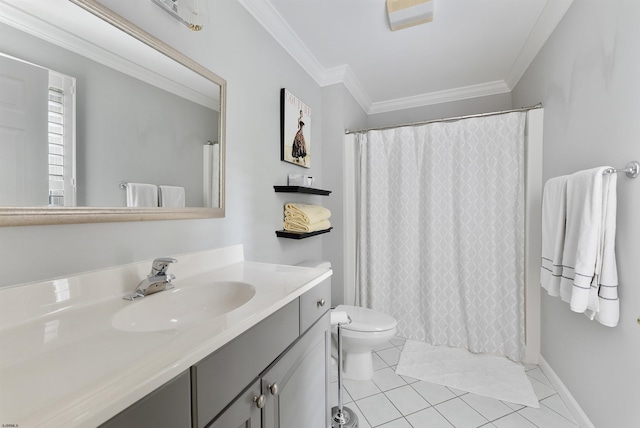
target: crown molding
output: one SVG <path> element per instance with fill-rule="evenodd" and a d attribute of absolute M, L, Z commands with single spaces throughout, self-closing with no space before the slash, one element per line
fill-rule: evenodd
<path fill-rule="evenodd" d="M 372 102 L 366 91 L 357 78 L 349 66 L 346 66 L 344 77 L 342 83 L 362 108 L 368 115 L 371 109 Z"/>
<path fill-rule="evenodd" d="M 306 46 L 272 4 L 267 0 L 237 0 L 254 18 L 317 83 L 321 86 L 327 86 L 326 82 L 332 78 Z"/>
<path fill-rule="evenodd" d="M 573 0 L 548 0 L 540 16 L 504 80 L 501 80 L 385 101 L 373 103 L 363 87 L 347 64 L 328 69 L 324 68 L 275 8 L 269 0 L 238 0 L 265 29 L 321 87 L 342 83 L 368 115 L 461 100 L 510 92 L 524 73 L 568 9 Z"/>
<path fill-rule="evenodd" d="M 523 46 L 507 74 L 505 80 L 508 87 L 512 90 L 526 71 L 555 29 L 573 2 L 573 0 L 548 0 Z"/>
<path fill-rule="evenodd" d="M 473 85 L 429 93 L 397 99 L 381 102 L 373 102 L 367 114 L 374 114 L 419 107 L 485 96 L 494 95 L 510 92 L 508 85 L 503 80 Z"/>
<path fill-rule="evenodd" d="M 238 0 L 253 17 L 316 82 L 322 87 L 342 83 L 366 112 L 371 108 L 371 102 L 369 97 L 351 69 L 347 64 L 327 69 L 323 67 L 282 16 L 268 0 Z"/>

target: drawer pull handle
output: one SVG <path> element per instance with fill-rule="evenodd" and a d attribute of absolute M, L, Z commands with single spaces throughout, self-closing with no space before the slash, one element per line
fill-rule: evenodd
<path fill-rule="evenodd" d="M 254 397 L 253 400 L 256 404 L 257 408 L 263 409 L 262 408 L 264 407 L 265 403 L 265 396 L 263 395 L 259 395 L 261 396 Z"/>
<path fill-rule="evenodd" d="M 326 302 L 325 303 L 325 299 L 320 299 L 318 300 L 317 301 L 317 305 L 318 307 L 322 307 L 324 306 Z"/>
<path fill-rule="evenodd" d="M 272 384 L 268 385 L 268 389 L 270 390 L 271 394 L 275 396 L 278 394 L 279 390 L 277 383 Z"/>

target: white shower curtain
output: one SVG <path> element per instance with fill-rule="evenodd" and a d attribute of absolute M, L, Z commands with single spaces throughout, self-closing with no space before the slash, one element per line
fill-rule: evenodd
<path fill-rule="evenodd" d="M 397 319 L 399 335 L 437 345 L 441 344 L 466 348 L 473 352 L 499 353 L 517 361 L 523 357 L 524 340 L 524 132 L 526 113 L 517 112 L 497 115 L 363 133 L 357 136 L 360 155 L 358 218 L 358 295 L 360 305 L 388 313 Z"/>

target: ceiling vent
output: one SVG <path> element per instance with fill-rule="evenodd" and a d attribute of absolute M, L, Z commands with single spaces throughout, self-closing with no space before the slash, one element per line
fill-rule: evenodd
<path fill-rule="evenodd" d="M 421 24 L 433 21 L 433 0 L 386 0 L 387 10 L 391 30 L 394 31 Z"/>

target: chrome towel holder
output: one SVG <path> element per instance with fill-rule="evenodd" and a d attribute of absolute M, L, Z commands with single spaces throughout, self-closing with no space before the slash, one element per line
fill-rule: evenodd
<path fill-rule="evenodd" d="M 640 174 L 640 163 L 637 161 L 632 161 L 627 164 L 625 169 L 606 168 L 603 172 L 603 174 L 611 174 L 624 172 L 629 178 L 637 178 Z"/>

